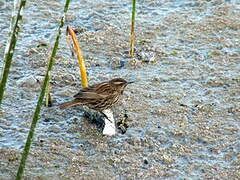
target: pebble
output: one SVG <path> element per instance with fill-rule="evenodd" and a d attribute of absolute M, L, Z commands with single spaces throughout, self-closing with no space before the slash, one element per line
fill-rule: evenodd
<path fill-rule="evenodd" d="M 143 51 L 142 51 L 138 54 L 140 55 L 140 59 L 144 62 L 150 63 L 155 61 L 156 59 L 156 58 L 155 55 L 156 57 L 155 53 L 151 52 L 147 52 L 147 53 Z"/>
<path fill-rule="evenodd" d="M 111 67 L 114 69 L 120 68 L 124 67 L 125 63 L 124 59 L 116 58 L 112 60 L 114 61 L 111 62 Z"/>
<path fill-rule="evenodd" d="M 142 161 L 144 161 L 144 164 L 147 164 L 145 165 L 149 164 L 148 160 L 146 158 Z"/>
<path fill-rule="evenodd" d="M 39 84 L 36 78 L 32 75 L 27 75 L 29 76 L 26 76 L 18 80 L 17 80 L 16 84 L 17 82 L 17 86 L 22 87 L 31 88 L 35 88 L 39 86 Z"/>

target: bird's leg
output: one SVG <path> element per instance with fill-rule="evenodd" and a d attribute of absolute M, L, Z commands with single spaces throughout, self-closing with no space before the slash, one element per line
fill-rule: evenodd
<path fill-rule="evenodd" d="M 106 114 L 102 111 L 99 112 L 103 115 L 103 119 L 104 118 L 109 121 L 110 121 L 111 124 L 112 122 Z"/>

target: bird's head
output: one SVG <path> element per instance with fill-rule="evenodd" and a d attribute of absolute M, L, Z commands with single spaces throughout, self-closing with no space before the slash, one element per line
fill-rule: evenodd
<path fill-rule="evenodd" d="M 123 91 L 127 85 L 133 83 L 131 80 L 131 82 L 127 82 L 127 81 L 121 78 L 114 78 L 116 79 L 112 79 L 112 80 L 108 82 L 118 90 L 122 92 L 123 92 Z"/>

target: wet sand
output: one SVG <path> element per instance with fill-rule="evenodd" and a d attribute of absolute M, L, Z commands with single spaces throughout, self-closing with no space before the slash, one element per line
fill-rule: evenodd
<path fill-rule="evenodd" d="M 53 106 L 49 108 L 43 106 L 41 116 L 38 123 L 25 171 L 24 179 L 158 179 L 240 179 L 240 87 L 240 67 L 239 63 L 240 45 L 240 2 L 227 0 L 212 1 L 198 0 L 191 1 L 175 0 L 154 1 L 148 0 L 138 2 L 136 21 L 136 44 L 137 56 L 131 59 L 127 57 L 126 52 L 129 48 L 130 18 L 131 5 L 130 1 L 74 1 L 70 5 L 70 9 L 66 19 L 66 24 L 81 31 L 78 36 L 86 61 L 90 85 L 91 84 L 119 77 L 136 81 L 125 90 L 122 102 L 113 108 L 117 120 L 127 108 L 128 117 L 128 128 L 125 134 L 118 133 L 115 137 L 102 136 L 100 128 L 85 118 L 81 106 L 63 111 L 59 109 L 57 105 L 70 99 L 81 87 L 77 60 L 72 56 L 63 33 L 52 74 L 51 86 L 52 90 Z M 63 7 L 64 1 L 48 2 L 34 0 L 28 3 L 22 28 L 18 41 L 4 100 L 0 112 L 0 180 L 14 179 L 40 90 L 47 63 L 48 54 L 54 41 L 55 34 Z M 11 0 L 4 6 L 0 4 L 0 67 L 3 67 L 3 54 L 6 43 L 11 15 Z"/>

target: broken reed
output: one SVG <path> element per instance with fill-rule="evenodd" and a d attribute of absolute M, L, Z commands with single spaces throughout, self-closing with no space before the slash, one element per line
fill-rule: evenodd
<path fill-rule="evenodd" d="M 88 87 L 88 83 L 86 70 L 84 58 L 79 44 L 77 40 L 76 34 L 75 33 L 71 27 L 69 25 L 67 28 L 67 35 L 68 33 L 71 37 L 74 49 L 77 56 L 80 72 L 81 78 L 81 83 L 83 88 L 84 88 Z"/>
<path fill-rule="evenodd" d="M 14 16 L 14 12 L 13 14 L 11 22 L 13 23 L 13 27 L 11 28 L 11 32 L 9 41 L 8 41 L 5 49 L 4 58 L 4 65 L 1 76 L 0 87 L 0 105 L 1 105 L 3 98 L 4 92 L 6 85 L 10 68 L 11 67 L 12 59 L 14 52 L 18 36 L 19 30 L 20 32 L 20 27 L 19 23 L 22 21 L 23 15 L 23 10 L 26 4 L 26 0 L 21 0 L 17 14 L 17 17 Z M 16 21 L 15 19 L 16 17 Z"/>
<path fill-rule="evenodd" d="M 135 29 L 134 31 L 135 25 L 135 21 L 136 5 L 136 0 L 132 0 L 132 14 L 131 23 L 131 27 L 130 42 L 130 53 L 129 51 L 130 57 L 133 57 L 134 55 L 134 50 L 135 34 Z"/>
<path fill-rule="evenodd" d="M 67 11 L 71 0 L 66 0 L 64 8 L 64 14 L 61 19 L 54 45 L 49 59 L 48 60 L 48 65 L 46 73 L 44 79 L 43 85 L 41 91 L 35 110 L 30 129 L 24 148 L 22 155 L 21 161 L 19 166 L 16 178 L 16 180 L 20 180 L 22 178 L 25 167 L 26 161 L 28 156 L 32 141 L 35 129 L 39 116 L 41 109 L 41 105 L 42 105 L 46 89 L 47 84 L 50 79 L 49 75 L 54 63 L 54 59 L 58 48 L 60 36 L 61 36 L 61 30 L 64 24 L 65 19 L 65 15 Z"/>

